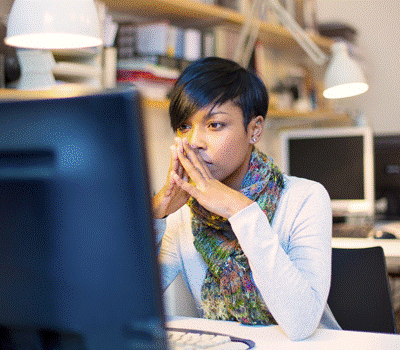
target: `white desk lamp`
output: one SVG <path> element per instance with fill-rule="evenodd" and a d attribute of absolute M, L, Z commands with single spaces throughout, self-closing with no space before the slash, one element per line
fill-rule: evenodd
<path fill-rule="evenodd" d="M 18 89 L 39 89 L 50 88 L 56 84 L 51 70 L 54 65 L 54 60 L 49 50 L 58 49 L 76 49 L 90 47 L 96 47 L 102 45 L 99 20 L 97 10 L 93 0 L 15 0 L 8 19 L 7 32 L 5 43 L 18 49 L 18 55 L 22 70 L 22 74 Z"/>
<path fill-rule="evenodd" d="M 5 41 L 7 45 L 23 48 L 36 49 L 62 49 L 67 48 L 74 49 L 79 48 L 100 46 L 102 43 L 100 32 L 100 26 L 97 11 L 93 0 L 15 0 L 10 13 L 7 26 L 7 35 Z"/>
<path fill-rule="evenodd" d="M 280 3 L 275 0 L 255 0 L 247 14 L 246 20 L 241 31 L 235 53 L 234 60 L 245 67 L 248 65 L 258 34 L 260 23 L 259 19 L 263 17 L 267 9 L 267 4 L 276 13 L 282 24 L 316 64 L 321 65 L 325 64 L 328 59 L 327 55 L 314 43 L 308 35 L 285 9 Z M 327 98 L 341 98 L 353 96 L 366 92 L 369 89 L 363 74 L 357 63 L 348 55 L 346 45 L 342 43 L 335 43 L 332 48 L 333 56 L 328 66 L 324 80 L 325 88 L 323 95 Z"/>
<path fill-rule="evenodd" d="M 327 69 L 324 82 L 325 89 L 322 95 L 326 98 L 333 99 L 354 96 L 361 94 L 367 91 L 369 87 L 366 81 L 363 73 L 356 61 L 349 56 L 346 44 L 341 42 L 339 42 L 334 44 L 332 48 L 333 56 L 331 61 Z"/>

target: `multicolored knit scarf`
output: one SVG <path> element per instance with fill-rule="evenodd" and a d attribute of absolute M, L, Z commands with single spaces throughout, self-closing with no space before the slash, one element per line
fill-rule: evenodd
<path fill-rule="evenodd" d="M 223 320 L 231 320 L 238 321 L 244 324 L 277 324 L 268 310 L 252 279 L 250 267 L 247 258 L 244 254 L 233 232 L 229 221 L 208 211 L 193 198 L 189 198 L 188 204 L 192 212 L 192 229 L 195 237 L 194 245 L 208 266 L 205 280 L 201 292 L 203 313 L 205 318 Z M 257 202 L 268 218 L 272 222 L 284 185 L 283 175 L 277 167 L 273 164 L 272 160 L 254 148 L 252 152 L 248 170 L 241 185 L 241 192 L 249 198 Z"/>

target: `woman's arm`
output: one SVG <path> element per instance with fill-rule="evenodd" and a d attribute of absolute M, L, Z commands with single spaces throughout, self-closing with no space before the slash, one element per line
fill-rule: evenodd
<path fill-rule="evenodd" d="M 182 269 L 179 251 L 179 237 L 178 233 L 181 225 L 180 218 L 182 216 L 180 211 L 178 211 L 168 217 L 168 219 L 155 219 L 155 227 L 157 240 L 158 258 L 161 268 L 161 281 L 163 290 L 166 290 L 168 286 L 172 283 L 178 274 Z"/>
<path fill-rule="evenodd" d="M 284 222 L 285 227 L 290 231 L 283 244 L 279 241 L 278 234 L 273 232 L 266 216 L 255 203 L 233 216 L 229 220 L 243 250 L 249 261 L 254 280 L 267 306 L 277 322 L 291 340 L 299 340 L 310 336 L 318 326 L 325 307 L 330 287 L 331 259 L 331 226 L 332 220 L 329 196 L 323 187 L 316 183 L 309 185 L 299 194 L 292 193 L 287 200 L 288 206 L 280 209 L 288 212 L 287 217 L 293 222 Z"/>

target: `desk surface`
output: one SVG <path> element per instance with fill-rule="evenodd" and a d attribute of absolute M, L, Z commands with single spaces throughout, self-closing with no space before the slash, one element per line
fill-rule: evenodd
<path fill-rule="evenodd" d="M 388 272 L 396 273 L 400 273 L 400 239 L 385 239 L 363 238 L 332 238 L 332 247 L 341 248 L 365 248 L 369 247 L 380 246 L 383 248 L 386 260 L 386 263 Z"/>
<path fill-rule="evenodd" d="M 276 349 L 295 350 L 299 349 L 312 350 L 345 350 L 377 350 L 381 349 L 388 350 L 396 350 L 400 349 L 400 335 L 346 331 L 319 329 L 310 337 L 302 341 L 294 342 L 290 340 L 283 332 L 279 326 L 245 326 L 235 322 L 206 320 L 205 319 L 180 317 L 176 317 L 166 323 L 170 327 L 192 329 L 207 331 L 219 332 L 242 338 L 250 339 L 256 343 L 255 350 L 272 350 Z"/>

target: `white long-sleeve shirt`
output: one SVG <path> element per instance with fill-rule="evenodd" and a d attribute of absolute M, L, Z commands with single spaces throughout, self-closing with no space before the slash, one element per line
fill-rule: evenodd
<path fill-rule="evenodd" d="M 318 326 L 333 329 L 340 329 L 327 304 L 331 274 L 331 245 L 332 217 L 330 199 L 323 186 L 315 182 L 285 175 L 285 186 L 271 225 L 256 202 L 232 216 L 229 221 L 242 249 L 249 261 L 253 279 L 267 306 L 275 319 L 290 339 L 299 340 L 310 336 Z M 201 288 L 205 278 L 207 266 L 193 244 L 194 238 L 192 231 L 190 209 L 186 205 L 166 219 L 158 221 L 156 226 L 162 241 L 159 257 L 162 267 L 162 281 L 165 289 L 180 271 L 199 309 L 201 302 Z"/>

